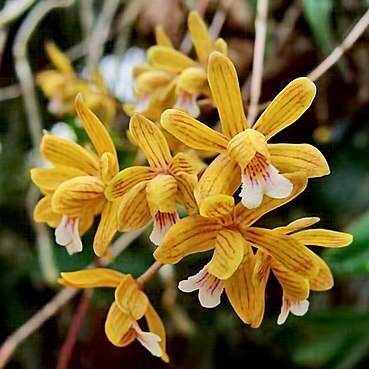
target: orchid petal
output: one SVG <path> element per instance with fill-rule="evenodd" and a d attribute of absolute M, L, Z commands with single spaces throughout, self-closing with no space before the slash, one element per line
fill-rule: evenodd
<path fill-rule="evenodd" d="M 161 359 L 165 362 L 169 362 L 169 360 L 168 356 L 166 352 L 166 337 L 164 325 L 162 321 L 157 313 L 150 303 L 149 302 L 147 309 L 145 313 L 145 316 L 149 330 L 154 334 L 161 338 L 159 344 L 162 351 Z"/>
<path fill-rule="evenodd" d="M 349 233 L 340 232 L 324 229 L 310 229 L 306 230 L 303 230 L 299 232 L 292 234 L 291 237 L 301 242 L 306 245 L 309 245 L 325 247 L 343 247 L 348 245 L 352 243 L 353 237 Z"/>
<path fill-rule="evenodd" d="M 86 206 L 90 203 L 101 200 L 104 196 L 104 191 L 105 187 L 102 181 L 98 177 L 86 176 L 76 177 L 65 182 L 60 185 L 55 192 L 52 199 L 52 203 L 53 211 L 64 215 L 73 216 L 78 216 L 82 214 Z"/>
<path fill-rule="evenodd" d="M 129 191 L 124 195 L 119 206 L 118 213 L 118 229 L 123 232 L 138 229 L 142 227 L 148 223 L 151 218 L 149 207 L 146 197 L 146 187 L 148 182 L 144 181 L 137 184 Z"/>
<path fill-rule="evenodd" d="M 172 159 L 166 139 L 158 127 L 152 122 L 143 116 L 137 113 L 132 116 L 130 123 L 130 132 L 136 143 L 144 153 L 150 165 L 155 168 L 167 168 Z"/>
<path fill-rule="evenodd" d="M 106 319 L 105 326 L 105 332 L 110 342 L 111 342 L 116 346 L 122 346 L 121 342 L 126 334 L 128 333 L 133 323 L 133 320 L 119 308 L 117 303 L 114 301 L 110 308 Z M 123 345 L 127 344 L 125 341 Z"/>
<path fill-rule="evenodd" d="M 161 116 L 161 125 L 169 132 L 188 146 L 195 149 L 224 153 L 226 152 L 228 143 L 228 138 L 222 134 L 210 128 L 183 111 L 172 109 L 166 109 Z"/>
<path fill-rule="evenodd" d="M 107 287 L 118 287 L 125 275 L 119 272 L 112 269 L 104 268 L 95 268 L 91 269 L 87 269 L 73 272 L 61 272 L 62 279 L 60 281 L 61 284 L 76 288 L 84 288 Z"/>
<path fill-rule="evenodd" d="M 79 252 L 83 251 L 83 246 L 82 242 L 80 238 L 78 227 L 79 222 L 79 218 L 71 218 L 64 215 L 59 225 L 55 230 L 55 239 L 56 243 L 62 246 L 65 246 L 69 255 L 72 255 Z"/>
<path fill-rule="evenodd" d="M 172 176 L 167 174 L 160 174 L 154 178 L 149 181 L 146 187 L 146 195 L 152 217 L 159 212 L 166 213 L 172 213 L 176 212 L 176 196 L 178 188 L 176 179 Z"/>
<path fill-rule="evenodd" d="M 185 69 L 191 67 L 196 66 L 196 62 L 181 52 L 174 49 L 174 48 L 167 46 L 161 46 L 159 45 L 150 47 L 147 52 L 148 59 L 150 64 L 156 67 L 165 71 L 176 73 L 180 72 Z"/>
<path fill-rule="evenodd" d="M 124 195 L 132 188 L 140 182 L 147 181 L 155 177 L 156 173 L 157 174 L 155 170 L 149 167 L 139 166 L 135 166 L 124 169 L 120 172 L 110 181 L 106 187 L 105 191 L 105 195 L 108 200 L 112 201 Z"/>
<path fill-rule="evenodd" d="M 197 202 L 200 204 L 206 197 L 221 194 L 232 196 L 239 186 L 241 181 L 241 172 L 239 166 L 235 160 L 228 156 L 222 154 L 215 158 L 202 175 L 197 186 L 196 187 L 194 192 Z"/>
<path fill-rule="evenodd" d="M 263 134 L 267 140 L 296 121 L 310 106 L 316 94 L 316 88 L 314 83 L 306 77 L 302 77 L 294 80 L 287 85 L 274 99 L 269 105 L 252 128 Z"/>
<path fill-rule="evenodd" d="M 36 222 L 47 223 L 50 227 L 55 228 L 59 225 L 61 221 L 62 215 L 60 214 L 55 213 L 52 209 L 51 203 L 52 199 L 52 195 L 50 194 L 40 199 L 34 208 L 33 217 Z"/>
<path fill-rule="evenodd" d="M 90 175 L 99 175 L 99 160 L 96 155 L 93 154 L 74 142 L 58 137 L 47 134 L 46 133 L 43 137 L 40 148 L 40 152 L 44 159 L 48 161 L 55 166 L 71 167 L 82 171 Z"/>
<path fill-rule="evenodd" d="M 329 174 L 330 170 L 325 158 L 317 148 L 307 144 L 269 144 L 268 148 L 271 158 L 272 164 L 276 167 L 283 173 L 295 172 L 300 171 L 305 171 L 308 178 L 320 177 Z"/>
<path fill-rule="evenodd" d="M 227 296 L 233 308 L 239 317 L 244 323 L 251 324 L 254 313 L 254 287 L 252 283 L 252 272 L 254 264 L 254 256 L 251 248 L 249 244 L 244 243 L 245 245 L 243 262 L 237 271 L 230 278 L 225 281 L 225 288 Z"/>
<path fill-rule="evenodd" d="M 106 256 L 107 250 L 114 236 L 118 229 L 118 224 L 117 222 L 119 205 L 119 201 L 112 202 L 108 201 L 105 205 L 101 214 L 101 218 L 94 238 L 93 247 L 95 254 L 100 257 Z"/>
<path fill-rule="evenodd" d="M 196 11 L 191 11 L 188 17 L 188 27 L 195 50 L 199 60 L 203 65 L 206 65 L 208 56 L 212 50 L 211 39 L 210 41 L 209 33 L 207 27 L 205 23 Z"/>
<path fill-rule="evenodd" d="M 95 148 L 99 156 L 100 156 L 107 152 L 111 153 L 115 159 L 114 163 L 113 172 L 118 172 L 118 164 L 117 155 L 116 151 L 115 146 L 108 132 L 104 126 L 95 114 L 86 106 L 84 102 L 81 94 L 78 94 L 75 100 L 75 106 L 77 114 L 81 120 L 82 124 Z"/>
<path fill-rule="evenodd" d="M 225 135 L 230 138 L 245 130 L 248 126 L 244 112 L 242 99 L 236 70 L 230 59 L 221 53 L 214 50 L 209 56 L 208 71 L 208 79 L 214 102 L 218 110 L 222 126 L 222 130 Z"/>
<path fill-rule="evenodd" d="M 240 233 L 230 230 L 225 229 L 220 231 L 217 236 L 215 250 L 212 258 L 208 265 L 208 269 L 209 273 L 218 278 L 224 280 L 230 278 L 237 269 L 243 259 L 244 253 L 245 241 Z"/>
<path fill-rule="evenodd" d="M 154 254 L 155 259 L 160 262 L 166 264 L 174 264 L 181 260 L 184 257 L 190 254 L 206 251 L 215 247 L 217 235 L 222 226 L 218 222 L 202 217 L 199 215 L 194 215 L 181 219 L 177 224 L 173 225 L 160 245 L 155 251 Z"/>
<path fill-rule="evenodd" d="M 88 174 L 84 171 L 70 167 L 65 167 L 59 166 L 55 168 L 33 168 L 30 172 L 32 181 L 39 187 L 46 191 L 55 191 L 58 186 L 62 183 L 68 180 L 78 176 L 84 176 Z"/>
<path fill-rule="evenodd" d="M 309 279 L 318 274 L 319 266 L 315 258 L 315 254 L 298 241 L 290 237 L 276 231 L 253 227 L 242 231 L 242 233 L 244 238 L 258 248 L 270 255 L 279 262 L 286 268 L 292 272 L 297 274 L 305 278 Z"/>
<path fill-rule="evenodd" d="M 124 276 L 121 280 L 119 285 L 115 291 L 115 300 L 121 310 L 128 315 L 134 320 L 138 320 L 143 317 L 148 307 L 149 302 L 148 298 L 145 293 L 138 289 L 138 286 L 130 274 Z"/>
<path fill-rule="evenodd" d="M 224 195 L 214 195 L 208 197 L 204 199 L 200 206 L 200 215 L 204 217 L 211 218 L 221 218 L 229 214 L 233 211 L 234 207 L 234 199 L 232 196 Z"/>

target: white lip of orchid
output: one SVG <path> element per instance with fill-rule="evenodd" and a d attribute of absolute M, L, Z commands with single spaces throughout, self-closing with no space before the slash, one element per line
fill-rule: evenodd
<path fill-rule="evenodd" d="M 210 274 L 207 269 L 208 265 L 207 265 L 195 275 L 190 277 L 186 280 L 179 282 L 178 288 L 183 292 L 192 292 L 196 290 L 199 290 L 198 296 L 200 303 L 203 307 L 209 308 L 213 308 L 220 304 L 221 295 L 224 289 L 224 282 L 216 277 Z"/>
<path fill-rule="evenodd" d="M 280 325 L 284 324 L 290 312 L 296 316 L 302 316 L 306 314 L 308 310 L 309 306 L 309 302 L 307 299 L 299 301 L 293 301 L 286 299 L 283 296 L 283 301 L 281 309 L 281 311 L 278 317 L 277 324 Z"/>
<path fill-rule="evenodd" d="M 156 245 L 159 245 L 162 241 L 169 230 L 179 219 L 178 213 L 177 212 L 173 213 L 165 213 L 159 212 L 155 215 L 154 219 L 154 223 L 152 232 L 149 237 L 152 243 Z"/>
<path fill-rule="evenodd" d="M 279 173 L 278 169 L 271 164 L 269 164 L 263 169 L 263 173 L 256 173 L 248 166 L 243 170 L 242 177 L 242 184 L 241 191 L 239 195 L 242 199 L 242 204 L 248 209 L 256 208 L 261 204 L 264 195 L 277 199 L 287 198 L 291 193 L 293 189 L 293 185 L 289 180 Z"/>
<path fill-rule="evenodd" d="M 65 246 L 69 254 L 72 255 L 75 253 L 81 252 L 83 249 L 83 245 L 79 235 L 78 227 L 79 223 L 79 218 L 68 217 L 63 215 L 61 222 L 55 230 L 55 237 L 56 243 L 62 246 Z"/>
<path fill-rule="evenodd" d="M 175 109 L 183 110 L 193 117 L 196 118 L 200 115 L 200 109 L 197 103 L 197 98 L 193 95 L 186 92 L 182 92 L 178 97 L 173 107 Z"/>
<path fill-rule="evenodd" d="M 146 93 L 137 103 L 135 106 L 135 112 L 142 113 L 146 112 L 148 108 L 150 103 L 150 99 L 152 95 L 151 93 Z"/>
<path fill-rule="evenodd" d="M 141 345 L 147 349 L 153 356 L 160 357 L 164 354 L 163 353 L 159 343 L 162 339 L 157 335 L 151 332 L 146 332 L 142 331 L 137 322 L 133 322 L 135 323 L 132 323 L 132 327 L 136 332 L 137 336 L 137 340 L 141 343 Z"/>

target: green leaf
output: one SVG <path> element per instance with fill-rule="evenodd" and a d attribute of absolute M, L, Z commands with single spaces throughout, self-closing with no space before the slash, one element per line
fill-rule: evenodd
<path fill-rule="evenodd" d="M 295 329 L 299 329 L 299 334 L 292 351 L 292 360 L 297 364 L 306 368 L 343 369 L 350 369 L 355 367 L 366 356 L 369 343 L 369 335 L 366 328 L 366 324 L 368 324 L 368 314 L 364 312 L 359 312 L 349 309 L 331 310 L 322 313 L 313 313 L 309 316 L 305 317 L 305 325 Z M 339 332 L 344 332 L 344 334 L 339 334 Z"/>
<path fill-rule="evenodd" d="M 333 4 L 331 0 L 303 0 L 303 13 L 312 33 L 312 35 L 315 41 L 324 54 L 328 54 L 336 45 L 334 37 L 334 33 L 332 27 L 332 18 L 331 20 Z"/>

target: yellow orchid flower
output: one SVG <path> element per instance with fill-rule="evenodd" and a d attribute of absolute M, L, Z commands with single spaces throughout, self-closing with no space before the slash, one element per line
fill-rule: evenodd
<path fill-rule="evenodd" d="M 235 206 L 233 197 L 225 195 L 216 195 L 206 198 L 200 205 L 200 214 L 187 217 L 181 220 L 171 228 L 162 242 L 153 255 L 159 263 L 175 264 L 187 255 L 214 249 L 212 258 L 202 271 L 188 280 L 180 283 L 179 288 L 186 292 L 194 291 L 199 288 L 199 298 L 202 305 L 206 307 L 213 307 L 219 304 L 221 294 L 224 288 L 228 298 L 237 314 L 244 322 L 256 327 L 260 324 L 264 310 L 264 292 L 268 271 L 263 269 L 263 265 L 259 266 L 256 277 L 252 275 L 257 261 L 253 251 L 254 247 L 267 255 L 289 274 L 305 280 L 312 281 L 317 285 L 321 279 L 320 272 L 322 264 L 314 253 L 306 247 L 314 239 L 314 245 L 324 245 L 324 239 L 330 247 L 348 245 L 351 241 L 351 235 L 324 230 L 315 231 L 318 233 L 299 236 L 290 235 L 286 232 L 252 227 L 253 223 L 266 213 L 286 203 L 294 198 L 304 190 L 307 184 L 307 179 L 304 173 L 300 173 L 287 174 L 286 178 L 293 184 L 293 190 L 289 196 L 283 199 L 273 199 L 267 196 L 257 209 L 247 209 L 240 203 Z M 264 272 L 258 284 L 253 280 L 260 275 L 260 271 Z"/>
<path fill-rule="evenodd" d="M 49 57 L 57 70 L 49 70 L 41 72 L 37 75 L 37 83 L 45 94 L 50 99 L 49 106 L 50 113 L 60 116 L 66 114 L 74 114 L 74 100 L 78 93 L 82 93 L 87 107 L 97 112 L 108 126 L 114 121 L 118 104 L 111 95 L 102 77 L 97 69 L 93 69 L 92 82 L 88 81 L 81 78 L 76 75 L 70 62 L 66 55 L 61 52 L 54 43 L 50 42 L 46 44 L 46 50 Z"/>
<path fill-rule="evenodd" d="M 167 231 L 178 219 L 176 204 L 182 204 L 189 213 L 197 212 L 197 205 L 192 191 L 197 183 L 196 168 L 188 154 L 179 153 L 172 157 L 167 143 L 159 128 L 152 122 L 136 112 L 130 120 L 130 136 L 140 148 L 148 160 L 150 167 L 140 166 L 126 168 L 115 176 L 106 187 L 105 194 L 108 200 L 113 201 L 121 198 L 118 213 L 118 226 L 120 231 L 127 231 L 140 228 L 154 218 L 154 226 L 150 238 L 154 244 L 159 244 Z"/>
<path fill-rule="evenodd" d="M 135 112 L 141 113 L 151 120 L 157 121 L 164 110 L 172 107 L 183 110 L 195 117 L 199 116 L 200 110 L 197 100 L 200 95 L 212 99 L 206 75 L 208 55 L 215 49 L 226 54 L 227 48 L 225 41 L 219 38 L 214 42 L 212 42 L 206 25 L 197 12 L 193 11 L 188 15 L 188 27 L 198 60 L 194 60 L 183 53 L 175 49 L 162 27 L 156 27 L 156 45 L 151 47 L 147 52 L 149 64 L 140 65 L 134 69 L 134 77 L 136 81 L 135 92 L 138 102 L 135 106 L 130 104 L 124 105 L 125 112 L 130 116 Z"/>
<path fill-rule="evenodd" d="M 46 134 L 43 138 L 40 151 L 42 156 L 54 166 L 54 168 L 36 168 L 31 171 L 31 176 L 34 182 L 39 186 L 46 196 L 39 202 L 35 209 L 34 216 L 36 221 L 46 222 L 56 229 L 55 234 L 57 243 L 66 247 L 70 254 L 82 251 L 82 244 L 80 236 L 91 227 L 95 216 L 101 214 L 101 219 L 94 240 L 94 251 L 99 256 L 105 255 L 110 242 L 117 230 L 116 216 L 118 204 L 107 200 L 104 194 L 105 186 L 119 170 L 118 160 L 115 147 L 106 129 L 100 121 L 85 105 L 81 95 L 77 95 L 75 102 L 76 111 L 96 150 L 97 155 L 72 142 Z"/>
<path fill-rule="evenodd" d="M 70 287 L 78 288 L 115 287 L 115 300 L 111 306 L 107 316 L 105 327 L 105 331 L 108 338 L 115 346 L 123 347 L 128 345 L 136 339 L 153 355 L 161 358 L 165 362 L 170 361 L 166 352 L 166 339 L 164 326 L 159 316 L 149 301 L 145 293 L 141 290 L 139 285 L 130 274 L 124 274 L 114 270 L 103 268 L 94 268 L 73 272 L 61 273 L 62 278 L 59 282 L 63 285 Z M 145 318 L 150 332 L 144 332 L 140 327 L 138 321 L 145 316 Z"/>
<path fill-rule="evenodd" d="M 77 233 L 82 235 L 92 226 L 94 215 L 93 211 L 86 214 L 81 220 L 72 218 L 63 218 L 63 216 L 53 211 L 51 203 L 54 192 L 62 183 L 73 178 L 81 176 L 94 175 L 98 174 L 99 163 L 98 158 L 88 151 L 75 143 L 46 133 L 43 137 L 40 148 L 40 152 L 43 158 L 53 164 L 54 168 L 33 168 L 31 171 L 31 179 L 40 189 L 44 195 L 35 206 L 33 217 L 36 222 L 46 223 L 51 227 L 56 229 L 62 221 L 71 223 L 71 231 L 74 227 L 74 232 L 71 233 L 72 237 Z M 71 254 L 82 250 L 82 244 L 78 237 L 74 242 L 66 245 L 68 252 Z M 75 160 L 76 156 L 82 159 L 79 161 Z"/>
<path fill-rule="evenodd" d="M 307 279 L 297 275 L 286 269 L 282 264 L 272 257 L 258 249 L 255 259 L 255 267 L 253 273 L 252 279 L 254 287 L 258 289 L 260 293 L 258 299 L 260 304 L 259 309 L 259 316 L 261 320 L 264 312 L 264 300 L 265 288 L 268 277 L 271 270 L 279 282 L 283 290 L 281 311 L 276 322 L 280 325 L 285 322 L 290 312 L 297 316 L 303 316 L 308 310 L 309 304 L 308 299 L 310 291 L 324 291 L 333 287 L 333 276 L 327 264 L 317 255 L 315 255 L 316 262 L 319 266 L 318 272 L 312 279 Z M 309 217 L 296 220 L 284 227 L 278 227 L 274 231 L 288 236 L 292 239 L 297 241 L 307 246 L 336 247 L 343 247 L 349 245 L 352 241 L 352 236 L 346 233 L 333 231 L 325 229 L 304 229 L 313 225 L 320 220 L 316 217 Z"/>
<path fill-rule="evenodd" d="M 211 52 L 215 50 L 219 51 L 225 54 L 227 53 L 227 46 L 224 40 L 219 38 L 212 43 L 206 24 L 196 11 L 191 11 L 188 17 L 188 28 L 197 56 L 197 61 L 174 49 L 172 45 L 161 44 L 151 47 L 148 51 L 148 57 L 150 65 L 169 73 L 175 73 L 179 75 L 176 81 L 175 90 L 177 99 L 173 107 L 187 112 L 194 117 L 198 117 L 200 113 L 200 109 L 197 102 L 198 96 L 203 96 L 211 99 L 211 94 L 207 79 L 207 72 L 208 58 Z"/>
<path fill-rule="evenodd" d="M 201 178 L 195 190 L 195 196 L 199 203 L 208 196 L 220 193 L 232 195 L 242 182 L 242 190 L 240 194 L 244 206 L 248 208 L 255 208 L 259 206 L 264 195 L 275 198 L 283 198 L 289 196 L 292 190 L 292 184 L 284 174 L 303 170 L 309 178 L 318 177 L 329 174 L 328 164 L 319 150 L 309 144 L 268 144 L 267 140 L 283 129 L 295 122 L 305 111 L 310 105 L 315 95 L 315 85 L 308 78 L 298 78 L 294 80 L 282 90 L 266 109 L 252 128 L 248 128 L 244 110 L 236 72 L 232 62 L 224 55 L 218 52 L 213 52 L 209 57 L 208 78 L 214 101 L 219 113 L 223 133 L 215 131 L 184 112 L 172 109 L 168 109 L 162 114 L 161 123 L 164 128 L 187 145 L 198 150 L 216 151 L 220 154 L 209 166 Z"/>

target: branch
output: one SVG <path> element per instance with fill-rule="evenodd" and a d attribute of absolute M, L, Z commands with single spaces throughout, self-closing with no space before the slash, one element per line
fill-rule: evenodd
<path fill-rule="evenodd" d="M 340 45 L 336 47 L 328 57 L 311 72 L 306 76 L 313 81 L 315 81 L 321 77 L 327 70 L 331 68 L 348 49 L 352 47 L 352 46 L 367 28 L 369 24 L 369 10 L 367 10 L 357 23 L 352 29 Z"/>
<path fill-rule="evenodd" d="M 83 294 L 81 298 L 75 315 L 71 324 L 64 342 L 60 352 L 56 369 L 67 369 L 77 340 L 78 335 L 91 302 L 93 293 L 93 289 L 87 289 Z"/>
<path fill-rule="evenodd" d="M 313 81 L 317 80 L 325 74 L 339 59 L 348 49 L 350 49 L 357 40 L 363 33 L 369 25 L 369 11 L 368 9 L 355 25 L 340 45 L 335 48 L 329 56 L 325 59 L 311 72 L 306 76 Z M 259 112 L 265 109 L 269 105 L 270 101 L 259 104 L 258 109 Z"/>
<path fill-rule="evenodd" d="M 162 266 L 161 262 L 155 261 L 140 277 L 136 279 L 136 282 L 142 287 L 149 281 L 151 280 L 156 273 Z"/>
<path fill-rule="evenodd" d="M 35 1 L 36 0 L 22 0 L 14 1 L 14 0 L 11 2 L 7 2 L 5 6 L 0 12 L 0 28 L 7 26 L 22 15 L 24 13 L 32 6 Z"/>
<path fill-rule="evenodd" d="M 51 300 L 23 325 L 19 328 L 5 340 L 0 349 L 0 369 L 4 368 L 11 356 L 14 352 L 18 345 L 22 343 L 27 337 L 36 331 L 62 307 L 76 295 L 78 291 L 77 289 L 68 288 L 64 288 Z"/>
<path fill-rule="evenodd" d="M 218 38 L 227 16 L 227 14 L 232 5 L 234 0 L 223 0 L 217 10 L 213 17 L 212 21 L 209 27 L 209 32 L 211 40 L 215 40 Z"/>
<path fill-rule="evenodd" d="M 15 62 L 15 70 L 24 95 L 24 104 L 28 119 L 31 138 L 34 146 L 38 147 L 40 145 L 42 137 L 42 128 L 41 117 L 38 108 L 37 98 L 35 93 L 33 77 L 27 53 L 28 44 L 31 37 L 37 26 L 46 15 L 53 9 L 67 7 L 71 5 L 75 0 L 58 0 L 52 1 L 37 3 L 21 25 L 15 37 L 13 49 L 13 54 Z"/>
<path fill-rule="evenodd" d="M 267 24 L 268 0 L 259 0 L 257 3 L 257 13 L 255 23 L 255 42 L 253 60 L 253 67 L 251 79 L 250 96 L 250 104 L 248 114 L 248 123 L 251 127 L 256 118 L 258 111 L 258 103 L 260 98 L 264 61 L 265 44 L 266 40 Z"/>
<path fill-rule="evenodd" d="M 89 45 L 88 60 L 88 65 L 91 72 L 93 67 L 94 68 L 98 66 L 99 59 L 100 59 L 103 53 L 103 47 L 108 38 L 112 22 L 115 14 L 120 2 L 119 0 L 106 0 L 103 4 L 102 9 L 92 33 Z"/>

